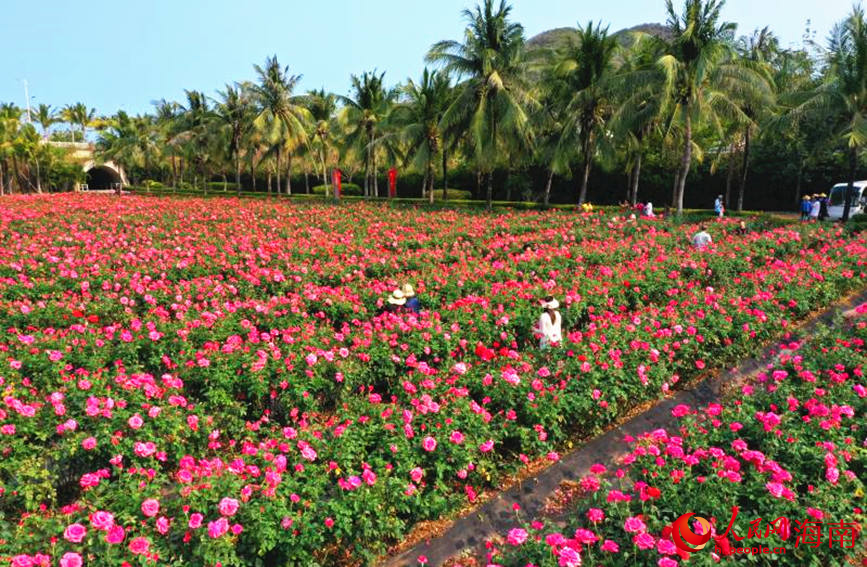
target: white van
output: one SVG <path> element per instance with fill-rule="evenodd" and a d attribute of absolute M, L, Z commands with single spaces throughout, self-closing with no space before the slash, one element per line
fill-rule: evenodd
<path fill-rule="evenodd" d="M 841 219 L 844 211 L 845 197 L 848 187 L 848 183 L 840 183 L 833 186 L 830 192 L 828 208 L 829 217 L 834 220 Z M 850 213 L 850 218 L 857 214 L 867 212 L 867 180 L 854 182 Z"/>

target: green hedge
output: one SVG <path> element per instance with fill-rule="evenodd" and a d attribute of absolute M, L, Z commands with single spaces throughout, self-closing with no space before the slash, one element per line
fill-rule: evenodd
<path fill-rule="evenodd" d="M 362 196 L 362 188 L 356 184 L 352 183 L 341 183 L 341 194 L 345 196 Z M 318 185 L 311 188 L 312 193 L 315 195 L 326 195 L 326 185 Z M 328 186 L 329 196 L 334 196 L 330 186 Z"/>
<path fill-rule="evenodd" d="M 472 192 L 467 190 L 462 190 L 449 188 L 447 191 L 447 195 L 449 200 L 470 200 L 472 197 Z M 443 189 L 435 189 L 433 192 L 435 200 L 443 200 Z"/>

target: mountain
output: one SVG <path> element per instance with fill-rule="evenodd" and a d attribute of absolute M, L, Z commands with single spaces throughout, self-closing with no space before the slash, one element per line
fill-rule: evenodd
<path fill-rule="evenodd" d="M 561 45 L 571 37 L 575 37 L 577 33 L 576 28 L 566 27 L 561 28 L 557 28 L 543 32 L 531 38 L 527 42 L 527 47 L 532 50 L 535 49 L 544 49 L 555 48 Z M 618 31 L 613 34 L 623 45 L 628 46 L 631 42 L 631 33 L 638 32 L 642 32 L 666 39 L 670 39 L 671 33 L 668 27 L 664 25 L 656 23 L 647 23 L 638 25 L 630 28 Z"/>

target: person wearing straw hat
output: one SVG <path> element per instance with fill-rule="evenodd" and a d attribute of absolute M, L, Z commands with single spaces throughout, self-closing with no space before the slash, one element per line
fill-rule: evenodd
<path fill-rule="evenodd" d="M 385 312 L 396 313 L 403 313 L 405 310 L 406 298 L 402 290 L 396 288 L 387 299 L 387 304 L 385 307 Z"/>
<path fill-rule="evenodd" d="M 414 288 L 411 284 L 407 283 L 402 286 L 401 290 L 406 300 L 405 303 L 405 308 L 417 314 L 420 313 L 421 308 L 419 300 L 415 293 Z"/>
<path fill-rule="evenodd" d="M 543 311 L 540 315 L 537 325 L 534 329 L 535 334 L 541 335 L 540 340 L 540 348 L 545 349 L 559 345 L 562 341 L 562 318 L 559 312 L 559 302 L 552 296 L 548 296 L 543 299 L 541 304 Z"/>
<path fill-rule="evenodd" d="M 810 216 L 811 209 L 811 205 L 810 197 L 806 195 L 802 196 L 801 209 L 801 221 L 808 221 Z"/>

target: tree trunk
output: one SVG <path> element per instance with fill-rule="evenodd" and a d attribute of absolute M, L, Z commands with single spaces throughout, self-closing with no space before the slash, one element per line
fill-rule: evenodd
<path fill-rule="evenodd" d="M 42 194 L 41 179 L 39 161 L 38 159 L 34 159 L 36 170 L 36 189 L 38 194 Z"/>
<path fill-rule="evenodd" d="M 796 184 L 795 189 L 795 198 L 794 202 L 796 207 L 800 207 L 801 197 L 803 170 L 804 165 L 803 160 L 799 160 L 799 164 L 797 172 Z"/>
<path fill-rule="evenodd" d="M 365 170 L 364 193 L 364 197 L 369 197 L 370 193 L 370 173 L 371 155 L 370 136 L 368 136 L 368 146 L 365 151 Z"/>
<path fill-rule="evenodd" d="M 851 210 L 852 201 L 852 197 L 854 193 L 854 185 L 857 166 L 857 146 L 852 146 L 849 150 L 849 174 L 847 190 L 846 189 L 844 208 L 842 219 L 843 222 L 848 221 Z"/>
<path fill-rule="evenodd" d="M 309 184 L 308 171 L 306 165 L 304 169 L 304 174 L 305 186 L 306 194 L 310 195 L 310 188 Z"/>
<path fill-rule="evenodd" d="M 278 149 L 276 155 L 276 192 L 279 197 L 281 189 L 281 151 L 278 146 Z"/>
<path fill-rule="evenodd" d="M 272 192 L 272 174 L 270 170 L 270 168 L 267 173 L 267 182 L 266 180 L 267 186 L 267 191 L 269 195 L 270 196 Z"/>
<path fill-rule="evenodd" d="M 735 168 L 734 163 L 734 157 L 735 147 L 733 142 L 730 146 L 729 150 L 728 163 L 728 169 L 726 181 L 725 198 L 725 203 L 730 203 L 731 186 L 733 181 Z"/>
<path fill-rule="evenodd" d="M 235 176 L 236 188 L 237 193 L 240 197 L 241 191 L 241 178 L 242 166 L 240 157 L 240 153 L 236 153 L 236 174 Z"/>
<path fill-rule="evenodd" d="M 543 202 L 544 207 L 548 208 L 549 204 L 550 194 L 552 186 L 552 182 L 554 174 L 553 169 L 549 169 L 549 171 L 544 193 Z"/>
<path fill-rule="evenodd" d="M 376 158 L 375 147 L 372 147 L 371 153 L 372 157 L 373 177 L 373 185 L 374 195 L 377 199 L 379 197 L 378 182 L 377 167 Z M 375 137 L 374 139 L 374 145 L 375 143 Z"/>
<path fill-rule="evenodd" d="M 228 191 L 228 179 L 224 171 L 223 173 L 222 171 L 221 176 L 223 180 L 223 191 L 224 193 Z"/>
<path fill-rule="evenodd" d="M 290 151 L 287 155 L 287 179 L 286 194 L 287 196 L 292 194 L 291 184 L 292 162 L 292 154 Z"/>
<path fill-rule="evenodd" d="M 325 195 L 327 199 L 329 196 L 329 183 L 327 177 L 327 167 L 325 159 L 325 152 L 323 148 L 320 153 L 321 162 L 322 166 L 322 176 L 323 184 L 325 187 Z"/>
<path fill-rule="evenodd" d="M 507 168 L 506 178 L 504 184 L 506 191 L 506 195 L 505 199 L 508 203 L 512 201 L 511 179 L 512 171 L 511 166 L 509 165 Z M 511 164 L 511 156 L 507 154 L 507 163 Z"/>
<path fill-rule="evenodd" d="M 486 198 L 486 207 L 488 211 L 492 210 L 492 184 L 493 170 L 486 175 L 488 175 L 487 179 Z"/>
<path fill-rule="evenodd" d="M 433 160 L 428 158 L 427 168 L 428 172 L 427 174 L 429 179 L 429 203 L 432 205 L 434 202 L 434 189 L 435 185 L 434 180 L 434 173 Z"/>
<path fill-rule="evenodd" d="M 691 161 L 691 155 L 692 151 L 691 146 L 692 129 L 691 118 L 689 114 L 690 110 L 687 106 L 686 113 L 685 127 L 684 134 L 684 149 L 682 158 L 680 175 L 678 181 L 676 200 L 676 206 L 677 214 L 681 215 L 683 211 L 683 204 L 686 180 L 689 172 Z"/>
<path fill-rule="evenodd" d="M 630 203 L 634 206 L 637 204 L 638 191 L 642 160 L 642 155 L 640 152 L 636 154 L 631 175 Z"/>
<path fill-rule="evenodd" d="M 592 145 L 589 135 L 583 144 L 582 152 L 584 159 L 584 167 L 581 186 L 579 195 L 578 204 L 582 205 L 586 200 L 589 179 L 592 163 L 592 154 L 591 156 Z"/>
<path fill-rule="evenodd" d="M 4 160 L 0 159 L 0 196 L 6 195 L 5 194 L 5 187 L 4 174 L 3 161 Z"/>
<path fill-rule="evenodd" d="M 442 161 L 443 183 L 443 201 L 446 201 L 448 198 L 447 190 L 448 186 L 447 175 L 448 171 L 447 158 L 447 152 L 445 146 L 443 146 L 442 153 Z"/>
<path fill-rule="evenodd" d="M 743 210 L 743 201 L 746 184 L 747 182 L 749 153 L 750 151 L 750 134 L 751 128 L 748 126 L 745 132 L 745 138 L 744 153 L 742 163 L 742 168 L 740 185 L 736 210 L 739 212 Z M 727 207 L 730 201 L 726 201 L 726 205 Z"/>

